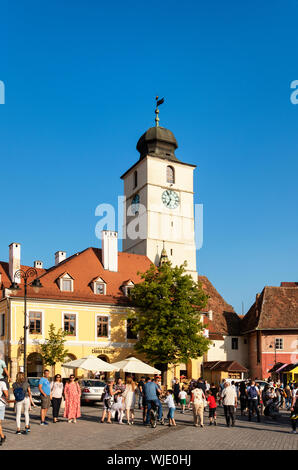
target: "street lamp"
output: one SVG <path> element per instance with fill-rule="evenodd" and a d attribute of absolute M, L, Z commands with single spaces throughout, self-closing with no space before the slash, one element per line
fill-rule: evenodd
<path fill-rule="evenodd" d="M 276 340 L 274 337 L 274 345 L 275 359 L 275 365 L 277 363 L 276 358 Z M 273 347 L 271 343 L 269 346 L 269 348 L 272 348 Z"/>
<path fill-rule="evenodd" d="M 13 294 L 17 293 L 20 288 L 18 284 L 15 280 L 16 278 L 24 280 L 24 363 L 23 361 L 24 367 L 24 372 L 25 378 L 27 375 L 27 332 L 28 328 L 27 323 L 27 288 L 29 284 L 33 288 L 35 293 L 39 293 L 39 289 L 43 287 L 39 279 L 37 278 L 32 281 L 34 282 L 28 283 L 28 279 L 38 275 L 36 268 L 30 268 L 25 271 L 21 269 L 15 272 L 13 281 L 9 289 Z"/>

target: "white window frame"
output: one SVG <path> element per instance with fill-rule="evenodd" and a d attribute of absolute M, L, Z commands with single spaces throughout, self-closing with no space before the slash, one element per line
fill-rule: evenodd
<path fill-rule="evenodd" d="M 93 282 L 93 291 L 95 295 L 106 295 L 106 283 L 102 280 L 97 280 Z M 103 293 L 98 293 L 96 290 L 97 285 L 102 285 L 103 287 Z"/>
<path fill-rule="evenodd" d="M 97 340 L 110 340 L 111 338 L 111 319 L 110 315 L 97 313 L 95 316 L 95 336 Z M 104 317 L 108 318 L 108 336 L 98 336 L 97 333 L 97 321 L 98 317 Z"/>
<path fill-rule="evenodd" d="M 28 313 L 28 321 L 27 325 L 28 327 L 27 332 L 28 330 L 28 335 L 32 336 L 36 335 L 44 337 L 44 311 L 39 309 L 30 309 Z M 40 313 L 41 315 L 41 332 L 39 333 L 31 333 L 30 330 L 30 314 L 32 313 Z"/>
<path fill-rule="evenodd" d="M 235 351 L 239 350 L 239 338 L 237 337 L 232 337 L 231 340 L 231 350 Z M 233 348 L 233 340 L 238 340 L 234 342 L 238 343 L 237 344 L 237 348 Z"/>
<path fill-rule="evenodd" d="M 76 317 L 75 324 L 75 335 L 67 335 L 66 338 L 71 338 L 76 339 L 78 338 L 79 322 L 79 317 L 77 312 L 67 311 L 62 311 L 62 330 L 65 331 L 64 328 L 64 315 L 73 315 Z"/>
<path fill-rule="evenodd" d="M 74 290 L 74 284 L 73 280 L 69 274 L 65 274 L 59 278 L 59 285 L 60 291 L 65 292 L 73 292 Z M 71 290 L 64 290 L 63 287 L 63 281 L 70 281 L 71 285 Z"/>
<path fill-rule="evenodd" d="M 284 338 L 282 338 L 278 337 L 280 338 L 275 338 L 275 350 L 283 350 L 284 348 Z M 279 347 L 278 345 L 279 343 Z"/>
<path fill-rule="evenodd" d="M 128 294 L 128 289 L 130 289 L 134 288 L 135 285 L 134 284 L 131 280 L 129 283 L 130 284 L 124 285 L 123 284 L 122 289 L 124 296 L 126 296 L 127 298 Z"/>

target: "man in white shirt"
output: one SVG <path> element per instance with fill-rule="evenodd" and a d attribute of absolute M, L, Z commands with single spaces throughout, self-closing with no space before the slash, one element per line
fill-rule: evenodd
<path fill-rule="evenodd" d="M 237 406 L 237 394 L 234 388 L 232 388 L 229 382 L 225 382 L 223 391 L 222 392 L 221 397 L 223 401 L 224 411 L 226 422 L 227 427 L 231 426 L 229 425 L 231 420 L 231 425 L 233 428 L 235 424 L 235 409 Z"/>

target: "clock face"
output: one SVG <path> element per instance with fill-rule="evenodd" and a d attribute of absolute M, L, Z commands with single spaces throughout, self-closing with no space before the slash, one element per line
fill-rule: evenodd
<path fill-rule="evenodd" d="M 162 201 L 165 206 L 170 209 L 174 209 L 178 207 L 180 201 L 179 196 L 175 191 L 169 190 L 165 190 L 162 194 Z"/>
<path fill-rule="evenodd" d="M 139 208 L 140 198 L 138 194 L 137 194 L 133 197 L 132 201 L 131 206 L 132 213 L 135 214 L 139 211 Z"/>

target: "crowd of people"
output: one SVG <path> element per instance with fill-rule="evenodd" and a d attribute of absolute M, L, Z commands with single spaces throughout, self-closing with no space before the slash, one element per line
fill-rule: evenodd
<path fill-rule="evenodd" d="M 115 381 L 112 377 L 107 380 L 102 396 L 103 404 L 103 411 L 99 422 L 110 424 L 114 423 L 134 425 L 135 410 L 137 406 L 142 412 L 143 425 L 150 426 L 150 411 L 153 406 L 156 410 L 158 423 L 165 425 L 165 414 L 168 421 L 168 426 L 176 426 L 175 413 L 179 410 L 182 415 L 188 410 L 193 412 L 193 426 L 198 427 L 204 427 L 204 411 L 209 411 L 209 425 L 217 426 L 217 408 L 222 405 L 227 427 L 234 427 L 237 407 L 239 402 L 241 416 L 247 416 L 250 422 L 254 416 L 259 423 L 262 415 L 274 418 L 279 414 L 279 408 L 284 407 L 291 412 L 290 417 L 292 432 L 296 433 L 298 413 L 298 383 L 290 383 L 285 386 L 268 380 L 264 388 L 260 388 L 254 380 L 244 381 L 223 380 L 218 386 L 201 378 L 197 380 L 192 379 L 188 385 L 175 378 L 172 382 L 172 388 L 166 390 L 162 387 L 160 376 L 151 377 L 143 377 L 136 383 L 131 375 L 124 381 L 120 378 Z M 39 382 L 39 387 L 41 403 L 40 412 L 40 426 L 48 425 L 47 412 L 52 407 L 53 424 L 58 422 L 62 399 L 65 400 L 63 417 L 70 423 L 76 423 L 81 416 L 81 388 L 73 373 L 64 385 L 60 374 L 56 374 L 51 382 L 47 368 Z M 29 383 L 23 373 L 19 372 L 12 386 L 14 399 L 9 399 L 7 383 L 11 380 L 8 375 L 6 381 L 0 377 L 0 446 L 6 439 L 1 425 L 5 415 L 5 406 L 9 403 L 14 403 L 16 422 L 16 434 L 28 434 L 30 430 L 29 410 L 36 406 L 33 401 Z M 21 417 L 23 411 L 25 419 L 25 428 L 21 432 Z"/>
<path fill-rule="evenodd" d="M 44 426 L 48 426 L 47 414 L 50 407 L 52 407 L 53 424 L 59 422 L 59 415 L 62 399 L 65 400 L 63 417 L 67 419 L 69 423 L 76 423 L 81 414 L 80 408 L 81 404 L 81 389 L 78 382 L 72 373 L 64 385 L 60 374 L 56 374 L 51 382 L 49 370 L 45 369 L 43 376 L 39 381 L 40 403 L 40 425 Z M 7 404 L 13 403 L 16 417 L 16 435 L 27 434 L 30 432 L 30 422 L 29 411 L 36 406 L 33 400 L 31 392 L 30 385 L 23 372 L 18 372 L 15 383 L 12 383 L 13 399 L 9 399 L 8 389 L 8 385 L 11 380 L 6 370 L 6 380 L 0 376 L 0 446 L 6 439 L 2 427 L 2 422 L 5 416 L 5 408 Z M 23 411 L 25 422 L 25 428 L 21 432 L 21 417 Z"/>

